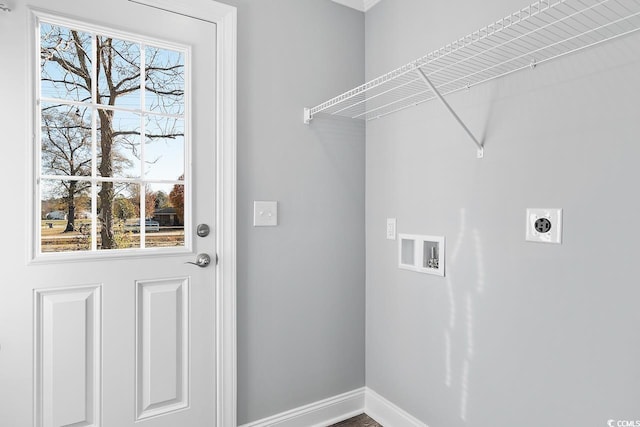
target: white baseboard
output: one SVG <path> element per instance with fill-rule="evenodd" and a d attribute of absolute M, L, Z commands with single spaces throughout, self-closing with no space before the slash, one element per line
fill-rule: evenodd
<path fill-rule="evenodd" d="M 428 427 L 427 425 L 400 408 L 375 392 L 369 388 L 366 388 L 365 395 L 365 405 L 364 412 L 369 416 L 385 427 Z"/>
<path fill-rule="evenodd" d="M 240 426 L 242 427 L 325 427 L 363 413 L 365 398 L 365 388 L 361 388 L 349 392 L 326 399 L 291 410 Z"/>
<path fill-rule="evenodd" d="M 326 427 L 360 414 L 365 413 L 385 427 L 428 427 L 428 426 L 369 388 L 364 387 L 297 408 L 240 426 L 241 427 Z"/>

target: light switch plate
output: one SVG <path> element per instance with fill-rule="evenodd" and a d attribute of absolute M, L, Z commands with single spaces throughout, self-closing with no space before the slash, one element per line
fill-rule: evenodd
<path fill-rule="evenodd" d="M 562 209 L 556 208 L 528 208 L 526 214 L 526 241 L 558 244 L 562 244 Z"/>
<path fill-rule="evenodd" d="M 396 218 L 387 218 L 386 238 L 390 240 L 396 240 Z"/>
<path fill-rule="evenodd" d="M 254 201 L 254 221 L 253 225 L 256 227 L 265 226 L 278 226 L 277 215 L 277 201 Z"/>

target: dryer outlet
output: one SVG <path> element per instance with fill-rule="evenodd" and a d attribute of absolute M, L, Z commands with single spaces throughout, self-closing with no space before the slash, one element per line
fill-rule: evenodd
<path fill-rule="evenodd" d="M 528 208 L 526 212 L 526 235 L 525 237 L 527 241 L 558 244 L 562 244 L 562 209 L 556 208 Z"/>

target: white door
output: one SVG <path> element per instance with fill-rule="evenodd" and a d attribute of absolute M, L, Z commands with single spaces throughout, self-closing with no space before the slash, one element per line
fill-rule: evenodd
<path fill-rule="evenodd" d="M 0 13 L 0 80 L 3 88 L 0 102 L 3 154 L 0 158 L 0 171 L 4 184 L 2 271 L 0 283 L 0 426 L 110 426 L 214 426 L 216 422 L 215 247 L 216 25 L 128 1 L 40 0 L 18 1 L 9 5 L 13 11 Z M 196 233 L 197 224 L 209 224 L 212 233 L 200 238 Z M 198 254 L 209 254 L 211 265 L 194 266 Z"/>

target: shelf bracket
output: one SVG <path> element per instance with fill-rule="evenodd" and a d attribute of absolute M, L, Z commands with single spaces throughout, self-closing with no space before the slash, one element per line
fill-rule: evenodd
<path fill-rule="evenodd" d="M 304 108 L 304 122 L 305 124 L 309 124 L 312 118 L 311 113 L 309 108 Z"/>
<path fill-rule="evenodd" d="M 476 138 L 467 127 L 440 93 L 435 86 L 419 66 L 416 70 L 422 79 L 441 102 L 448 110 L 461 126 L 472 140 L 477 147 L 477 158 L 483 158 L 484 152 L 483 146 Z"/>

